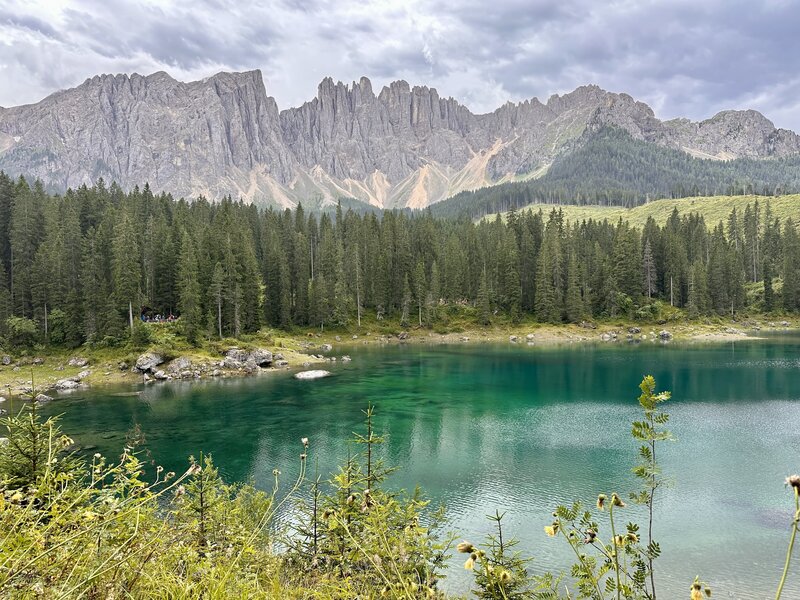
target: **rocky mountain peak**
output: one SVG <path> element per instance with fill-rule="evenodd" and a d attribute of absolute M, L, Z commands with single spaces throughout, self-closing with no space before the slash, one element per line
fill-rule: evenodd
<path fill-rule="evenodd" d="M 451 97 L 442 98 L 436 89 L 399 80 L 382 87 L 377 96 L 366 76 L 347 84 L 326 76 L 319 84 L 316 97 L 300 106 L 279 111 L 275 100 L 267 94 L 260 70 L 242 72 L 221 72 L 197 82 L 181 83 L 163 71 L 147 75 L 106 74 L 90 78 L 77 87 L 52 94 L 37 104 L 0 109 L 0 168 L 14 175 L 25 174 L 63 188 L 93 183 L 100 176 L 128 188 L 148 181 L 153 189 L 191 197 L 201 194 L 214 198 L 226 195 L 289 206 L 301 201 L 335 202 L 338 197 L 352 196 L 382 207 L 425 206 L 460 191 L 539 174 L 561 153 L 568 152 L 583 133 L 611 125 L 624 129 L 637 139 L 683 150 L 697 156 L 715 158 L 782 156 L 800 151 L 800 139 L 794 132 L 778 129 L 758 111 L 724 111 L 701 123 L 678 118 L 661 122 L 648 105 L 622 93 L 612 93 L 591 84 L 562 95 L 554 94 L 544 104 L 536 98 L 503 105 L 491 113 L 476 115 Z"/>

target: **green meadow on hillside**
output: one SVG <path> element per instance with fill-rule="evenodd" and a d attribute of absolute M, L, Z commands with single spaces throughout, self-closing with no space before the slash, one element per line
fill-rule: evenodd
<path fill-rule="evenodd" d="M 663 225 L 676 207 L 681 214 L 700 213 L 710 227 L 726 220 L 734 208 L 741 213 L 748 204 L 754 205 L 756 201 L 764 208 L 768 202 L 774 215 L 782 221 L 789 217 L 796 221 L 800 216 L 800 194 L 771 197 L 751 195 L 696 197 L 657 200 L 632 208 L 626 208 L 617 206 L 533 204 L 523 207 L 520 211 L 532 210 L 536 212 L 540 210 L 547 214 L 554 208 L 560 208 L 569 222 L 588 220 L 590 219 L 616 221 L 620 218 L 637 227 L 643 226 L 649 217 L 653 217 L 658 224 Z M 496 215 L 489 215 L 485 219 L 493 219 Z M 506 213 L 500 213 L 504 219 Z"/>

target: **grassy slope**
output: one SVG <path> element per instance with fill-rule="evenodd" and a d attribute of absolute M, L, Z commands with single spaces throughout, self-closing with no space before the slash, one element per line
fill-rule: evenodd
<path fill-rule="evenodd" d="M 656 200 L 644 205 L 629 209 L 611 206 L 591 206 L 532 204 L 519 210 L 542 210 L 545 215 L 554 208 L 561 208 L 569 222 L 579 221 L 591 219 L 615 221 L 621 218 L 632 225 L 642 227 L 651 215 L 659 224 L 665 223 L 675 207 L 682 214 L 693 212 L 702 214 L 710 228 L 721 221 L 726 221 L 732 209 L 743 212 L 748 203 L 752 205 L 758 200 L 762 210 L 769 201 L 774 216 L 783 220 L 790 217 L 797 221 L 800 217 L 800 194 L 774 197 L 750 196 L 719 196 Z M 489 215 L 485 219 L 493 219 L 495 215 Z"/>

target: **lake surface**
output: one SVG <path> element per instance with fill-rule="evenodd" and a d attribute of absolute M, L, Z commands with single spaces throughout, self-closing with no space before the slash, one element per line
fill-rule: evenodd
<path fill-rule="evenodd" d="M 673 400 L 666 404 L 676 442 L 662 446 L 659 455 L 672 483 L 657 500 L 656 535 L 663 551 L 657 583 L 664 598 L 685 598 L 695 574 L 711 584 L 716 598 L 772 598 L 782 568 L 792 515 L 792 496 L 783 483 L 786 476 L 800 471 L 800 337 L 776 336 L 769 339 L 711 345 L 611 344 L 540 348 L 517 345 L 404 346 L 347 348 L 354 361 L 330 366 L 335 376 L 317 381 L 296 381 L 287 373 L 254 378 L 196 383 L 169 383 L 137 388 L 139 395 L 125 395 L 131 388 L 84 391 L 46 405 L 48 413 L 63 413 L 63 428 L 79 442 L 110 456 L 117 455 L 131 426 L 140 425 L 151 453 L 167 470 L 183 471 L 189 454 L 211 453 L 227 480 L 251 480 L 261 487 L 271 488 L 273 467 L 281 469 L 285 488 L 296 474 L 301 437 L 310 437 L 310 460 L 318 460 L 320 472 L 330 474 L 347 455 L 347 441 L 361 427 L 362 411 L 369 401 L 376 405 L 376 431 L 387 437 L 382 451 L 387 463 L 400 467 L 389 485 L 411 489 L 418 483 L 435 503 L 444 503 L 458 537 L 478 542 L 490 529 L 485 514 L 506 510 L 506 531 L 520 537 L 524 551 L 533 556 L 532 571 L 569 569 L 571 553 L 563 541 L 545 537 L 543 530 L 555 505 L 580 500 L 593 505 L 598 492 L 618 491 L 624 498 L 637 486 L 630 472 L 638 446 L 630 437 L 630 421 L 639 417 L 638 385 L 645 373 L 655 375 L 659 388 L 673 391 Z M 800 559 L 795 559 L 785 598 L 800 598 Z M 446 588 L 463 593 L 469 581 L 463 568 L 452 569 Z M 639 515 L 629 503 L 626 520 Z"/>

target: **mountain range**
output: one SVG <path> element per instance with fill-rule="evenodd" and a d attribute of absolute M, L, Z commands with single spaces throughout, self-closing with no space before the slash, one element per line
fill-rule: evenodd
<path fill-rule="evenodd" d="M 724 111 L 705 121 L 693 122 L 687 119 L 659 120 L 649 106 L 623 93 L 611 93 L 591 84 L 564 95 L 505 104 L 489 114 L 475 114 L 453 98 L 441 98 L 435 89 L 396 81 L 376 93 L 367 77 L 347 85 L 326 77 L 319 85 L 316 97 L 298 107 L 281 110 L 266 90 L 260 71 L 221 73 L 199 81 L 183 83 L 160 71 L 151 75 L 98 75 L 73 88 L 59 91 L 34 104 L 0 109 L 0 171 L 37 178 L 56 190 L 92 184 L 101 177 L 128 189 L 143 183 L 180 197 L 240 197 L 255 203 L 290 207 L 301 201 L 306 205 L 324 206 L 348 197 L 382 208 L 422 208 L 465 191 L 541 177 L 558 158 L 575 151 L 588 134 L 611 126 L 625 131 L 633 140 L 707 159 L 790 157 L 800 152 L 800 135 L 777 127 L 757 110 Z"/>

